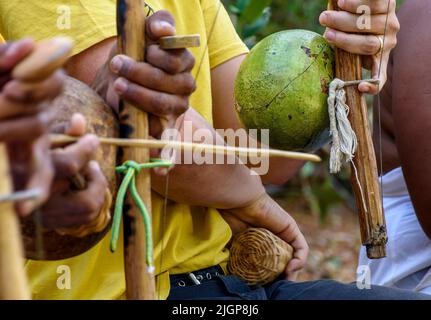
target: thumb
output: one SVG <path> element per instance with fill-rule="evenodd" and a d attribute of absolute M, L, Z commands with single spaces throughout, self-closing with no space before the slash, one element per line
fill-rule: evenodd
<path fill-rule="evenodd" d="M 163 10 L 158 11 L 146 20 L 146 34 L 151 40 L 156 41 L 160 38 L 167 36 L 172 36 L 176 34 L 175 24 L 173 16 L 167 11 Z"/>

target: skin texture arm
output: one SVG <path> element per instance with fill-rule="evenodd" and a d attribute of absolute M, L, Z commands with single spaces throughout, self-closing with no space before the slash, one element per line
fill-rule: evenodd
<path fill-rule="evenodd" d="M 431 4 L 427 1 L 416 0 L 407 2 L 400 12 L 400 19 L 403 27 L 399 36 L 399 45 L 395 51 L 393 57 L 392 102 L 393 131 L 402 168 L 418 219 L 425 233 L 431 238 L 431 199 L 430 195 L 431 185 L 431 140 L 429 136 L 431 129 L 431 110 L 430 106 L 431 88 L 431 75 L 429 71 L 429 59 L 431 55 L 431 40 L 429 16 L 431 15 Z"/>
<path fill-rule="evenodd" d="M 255 201 L 265 192 L 260 177 L 256 175 L 252 175 L 249 169 L 243 164 L 238 163 L 234 165 L 224 161 L 225 164 L 181 164 L 176 166 L 170 171 L 169 188 L 169 198 L 175 201 L 194 205 L 224 209 L 228 209 L 246 206 Z M 211 143 L 224 144 L 223 140 L 207 122 L 202 117 L 198 112 L 191 108 L 185 114 L 184 121 L 193 122 L 193 132 L 203 129 L 210 133 L 213 140 Z M 159 175 L 153 174 L 152 179 L 153 189 L 164 196 L 165 188 L 166 178 Z M 191 190 L 186 186 L 190 186 Z"/>

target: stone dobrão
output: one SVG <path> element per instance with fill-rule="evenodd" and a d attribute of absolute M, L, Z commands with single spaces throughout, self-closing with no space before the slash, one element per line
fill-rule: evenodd
<path fill-rule="evenodd" d="M 329 142 L 329 122 L 327 106 L 328 87 L 334 76 L 334 54 L 332 49 L 323 37 L 316 33 L 304 30 L 290 30 L 273 34 L 264 39 L 254 47 L 241 66 L 235 85 L 235 96 L 236 110 L 240 120 L 247 129 L 269 129 L 269 143 L 271 147 L 287 150 L 300 151 L 314 151 Z"/>
<path fill-rule="evenodd" d="M 79 113 L 83 114 L 87 121 L 87 133 L 91 133 L 103 137 L 119 137 L 118 122 L 117 118 L 113 112 L 96 93 L 83 83 L 71 78 L 67 78 L 64 93 L 55 100 L 53 108 L 55 108 L 56 116 L 53 126 L 64 124 L 69 122 L 71 117 L 74 113 Z M 40 234 L 37 234 L 36 221 L 37 217 L 32 216 L 21 220 L 25 250 L 27 258 L 33 259 L 52 260 L 57 260 L 69 258 L 80 254 L 88 250 L 98 243 L 106 234 L 109 230 L 111 223 L 101 232 L 93 234 L 80 238 L 59 234 L 55 231 L 42 229 Z M 117 153 L 117 148 L 109 145 L 101 145 L 96 155 L 96 159 L 99 163 L 108 181 L 111 193 L 115 195 L 117 188 L 115 169 Z"/>

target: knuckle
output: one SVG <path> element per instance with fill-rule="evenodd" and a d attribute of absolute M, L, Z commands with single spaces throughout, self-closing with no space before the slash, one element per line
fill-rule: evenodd
<path fill-rule="evenodd" d="M 167 60 L 167 66 L 168 70 L 172 73 L 178 73 L 181 68 L 182 62 L 178 57 L 170 55 L 167 56 L 169 57 Z"/>
<path fill-rule="evenodd" d="M 388 39 L 387 44 L 388 49 L 392 49 L 396 47 L 398 42 L 397 38 L 396 37 L 392 37 L 394 38 Z"/>
<path fill-rule="evenodd" d="M 184 73 L 179 76 L 174 78 L 175 87 L 180 88 L 181 93 L 185 95 L 188 95 L 194 92 L 196 88 L 196 85 L 195 80 L 192 75 L 188 73 Z"/>
<path fill-rule="evenodd" d="M 370 36 L 369 38 L 368 36 L 361 46 L 361 50 L 364 54 L 371 55 L 375 54 L 379 48 L 380 47 L 380 43 L 378 39 L 374 36 Z"/>
<path fill-rule="evenodd" d="M 146 61 L 149 61 L 147 62 L 152 63 L 153 61 L 157 61 L 158 54 L 159 52 L 159 47 L 153 43 L 146 48 Z"/>
<path fill-rule="evenodd" d="M 176 114 L 181 114 L 185 113 L 188 109 L 189 107 L 189 103 L 188 98 L 182 98 L 178 103 L 176 109 Z"/>
<path fill-rule="evenodd" d="M 196 61 L 196 60 L 194 56 L 191 52 L 187 50 L 186 53 L 187 51 L 187 58 L 189 62 L 191 70 L 195 65 Z"/>
<path fill-rule="evenodd" d="M 166 82 L 166 80 L 164 72 L 160 69 L 156 68 L 152 68 L 152 73 L 151 78 L 153 82 L 160 85 Z"/>
<path fill-rule="evenodd" d="M 155 113 L 159 115 L 165 115 L 171 113 L 171 109 L 169 105 L 166 100 L 165 95 L 161 94 L 158 94 L 153 96 L 152 95 L 150 103 Z"/>
<path fill-rule="evenodd" d="M 184 83 L 183 81 L 184 91 L 187 93 L 185 94 L 189 94 L 195 91 L 196 87 L 196 83 L 195 80 L 191 74 L 186 74 L 184 77 Z"/>
<path fill-rule="evenodd" d="M 401 28 L 400 23 L 396 16 L 393 17 L 393 18 L 388 21 L 388 28 L 393 31 L 398 32 L 400 29 Z"/>
<path fill-rule="evenodd" d="M 64 165 L 62 171 L 63 169 L 63 174 L 70 177 L 76 175 L 79 171 L 79 167 L 76 161 L 67 161 Z"/>
<path fill-rule="evenodd" d="M 94 200 L 93 198 L 87 197 L 83 197 L 81 202 L 83 210 L 84 213 L 86 218 L 90 220 L 88 222 L 92 221 L 94 219 L 94 215 L 98 216 L 97 215 L 99 211 L 101 206 L 99 205 L 98 201 Z"/>
<path fill-rule="evenodd" d="M 87 223 L 90 223 L 96 220 L 98 217 L 100 213 L 100 206 L 99 209 L 89 212 L 90 213 L 86 215 L 87 221 Z"/>

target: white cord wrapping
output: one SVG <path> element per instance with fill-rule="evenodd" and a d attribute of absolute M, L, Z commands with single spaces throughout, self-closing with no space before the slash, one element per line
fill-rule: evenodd
<path fill-rule="evenodd" d="M 350 122 L 348 119 L 349 107 L 346 103 L 345 82 L 336 78 L 331 83 L 329 87 L 328 106 L 330 125 L 330 133 L 332 137 L 332 143 L 330 155 L 330 173 L 338 173 L 341 169 L 343 162 L 352 162 L 355 153 L 357 148 L 357 137 L 351 126 Z"/>

